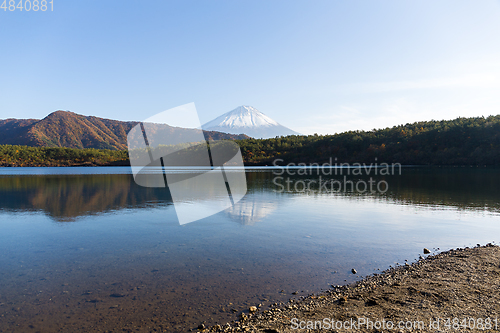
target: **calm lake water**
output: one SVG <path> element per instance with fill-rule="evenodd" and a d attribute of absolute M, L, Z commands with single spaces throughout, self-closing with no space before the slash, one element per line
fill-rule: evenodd
<path fill-rule="evenodd" d="M 302 175 L 276 174 L 279 170 L 254 168 L 246 170 L 248 193 L 232 208 L 196 222 L 180 225 L 168 189 L 141 187 L 135 184 L 128 167 L 105 168 L 0 168 L 0 332 L 106 331 L 111 330 L 149 331 L 154 328 L 171 332 L 183 332 L 196 327 L 201 323 L 212 324 L 234 320 L 251 305 L 267 305 L 327 289 L 332 285 L 343 284 L 395 265 L 416 260 L 424 248 L 445 250 L 500 240 L 500 170 L 488 168 L 402 168 L 401 174 L 360 176 L 356 175 L 329 175 L 306 172 Z M 382 187 L 371 193 L 361 187 L 334 192 L 330 186 L 348 181 L 369 183 L 370 178 Z M 328 184 L 321 189 L 319 178 Z M 192 205 L 196 210 L 196 201 L 186 201 Z M 353 267 L 358 271 L 357 275 L 350 274 Z"/>

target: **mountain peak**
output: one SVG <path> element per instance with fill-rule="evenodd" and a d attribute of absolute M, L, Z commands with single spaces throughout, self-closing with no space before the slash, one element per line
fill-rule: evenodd
<path fill-rule="evenodd" d="M 222 131 L 233 134 L 244 134 L 258 138 L 268 138 L 277 136 L 298 134 L 298 133 L 281 125 L 277 122 L 251 106 L 240 106 L 226 113 L 203 125 L 202 128 L 206 130 Z"/>
<path fill-rule="evenodd" d="M 239 106 L 233 110 L 226 113 L 210 122 L 204 125 L 208 127 L 215 125 L 220 126 L 224 126 L 229 128 L 236 129 L 242 127 L 276 126 L 280 124 L 262 113 L 256 109 L 250 106 Z"/>
<path fill-rule="evenodd" d="M 82 116 L 70 111 L 57 110 L 57 111 L 52 112 L 49 114 L 44 118 L 43 119 L 58 117 L 76 116 Z"/>

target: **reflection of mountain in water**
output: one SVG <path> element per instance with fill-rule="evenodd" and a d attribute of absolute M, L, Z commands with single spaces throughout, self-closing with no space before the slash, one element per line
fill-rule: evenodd
<path fill-rule="evenodd" d="M 130 175 L 56 175 L 48 176 L 32 176 L 0 177 L 0 209 L 10 211 L 32 211 L 41 210 L 57 221 L 71 221 L 80 216 L 97 214 L 130 208 L 145 208 L 155 206 L 173 204 L 169 193 L 166 189 L 147 188 L 136 185 Z"/>
<path fill-rule="evenodd" d="M 172 205 L 172 199 L 168 190 L 164 188 L 147 188 L 136 185 L 131 175 L 40 175 L 36 176 L 0 176 L 0 211 L 42 211 L 57 221 L 71 221 L 78 217 L 104 213 L 124 209 L 143 209 L 153 207 Z M 391 201 L 399 204 L 450 207 L 469 210 L 486 210 L 500 213 L 500 173 L 498 169 L 476 168 L 418 168 L 416 169 L 403 169 L 402 175 L 373 177 L 377 180 L 383 179 L 389 183 L 389 191 L 383 194 L 377 193 L 368 195 L 378 200 Z M 224 211 L 230 218 L 244 225 L 251 225 L 278 209 L 277 203 L 289 199 L 289 193 L 276 193 L 277 188 L 273 182 L 274 175 L 270 172 L 247 172 L 248 192 L 247 196 L 233 207 Z M 344 196 L 354 199 L 363 198 L 368 194 L 349 193 L 329 194 L 325 196 Z M 304 180 L 317 180 L 318 176 L 290 176 L 291 181 Z M 197 193 L 193 193 L 192 202 L 204 199 Z M 293 198 L 302 195 L 295 192 Z M 352 175 L 349 179 L 357 181 Z"/>
<path fill-rule="evenodd" d="M 230 208 L 225 210 L 226 214 L 232 219 L 244 225 L 253 225 L 260 220 L 271 213 L 277 208 L 275 203 L 265 202 L 255 200 L 253 196 L 247 196 L 247 197 L 240 201 Z"/>

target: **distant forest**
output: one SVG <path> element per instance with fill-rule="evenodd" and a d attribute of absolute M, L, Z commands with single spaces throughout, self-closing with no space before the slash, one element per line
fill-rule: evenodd
<path fill-rule="evenodd" d="M 462 118 L 446 121 L 426 121 L 369 131 L 350 131 L 332 135 L 289 136 L 270 139 L 244 139 L 235 141 L 240 145 L 245 165 L 272 165 L 275 159 L 281 159 L 280 165 L 291 163 L 329 163 L 331 158 L 334 163 L 374 163 L 376 158 L 378 163 L 399 163 L 406 165 L 500 165 L 500 115 L 487 117 Z M 34 147 L 11 145 L 0 145 L 0 166 L 66 166 L 85 165 L 89 166 L 112 165 L 129 165 L 127 150 L 83 149 Z"/>
<path fill-rule="evenodd" d="M 54 166 L 98 166 L 121 165 L 129 165 L 128 158 L 128 152 L 125 150 L 112 150 L 88 148 L 84 149 L 68 148 L 62 148 L 34 147 L 15 145 L 0 145 L 0 167 L 23 167 Z"/>
<path fill-rule="evenodd" d="M 495 116 L 471 118 L 459 118 L 447 121 L 433 121 L 419 122 L 382 129 L 367 131 L 350 131 L 332 135 L 294 136 L 264 140 L 247 139 L 239 141 L 245 162 L 249 164 L 271 164 L 274 159 L 279 158 L 285 161 L 281 163 L 309 163 L 313 162 L 322 163 L 329 162 L 330 158 L 339 162 L 356 163 L 373 163 L 376 157 L 379 162 L 394 163 L 400 163 L 406 165 L 500 165 L 500 115 Z"/>

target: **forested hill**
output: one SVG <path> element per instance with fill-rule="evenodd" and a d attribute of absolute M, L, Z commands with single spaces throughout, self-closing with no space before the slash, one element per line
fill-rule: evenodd
<path fill-rule="evenodd" d="M 369 131 L 351 131 L 333 135 L 319 136 L 292 136 L 263 140 L 248 139 L 239 141 L 246 164 L 271 165 L 276 158 L 282 159 L 281 165 L 289 163 L 329 163 L 330 157 L 335 164 L 335 157 L 338 162 L 357 163 L 374 163 L 376 157 L 378 162 L 397 163 L 409 165 L 500 165 L 500 115 L 496 116 L 471 118 L 459 118 L 447 121 L 431 121 L 419 122 L 382 129 Z"/>
<path fill-rule="evenodd" d="M 333 163 L 399 163 L 406 165 L 500 165 L 500 115 L 483 118 L 460 118 L 448 121 L 432 121 L 420 122 L 371 131 L 351 131 L 333 135 L 319 136 L 290 136 L 271 139 L 251 139 L 237 140 L 241 148 L 242 154 L 246 165 L 272 165 L 276 159 L 281 159 L 278 164 L 283 165 L 290 163 L 330 163 L 330 158 Z M 107 150 L 34 147 L 6 145 L 0 145 L 0 166 L 57 166 L 80 165 L 129 165 L 127 150 Z M 21 132 L 34 123 L 28 119 L 17 126 L 16 131 Z"/>
<path fill-rule="evenodd" d="M 10 119 L 0 120 L 0 144 L 23 145 L 34 147 L 55 147 L 109 149 L 122 150 L 127 148 L 127 133 L 139 122 L 126 122 L 90 116 L 85 116 L 67 111 L 57 111 L 40 120 L 36 119 Z M 210 131 L 204 133 L 207 139 L 242 139 L 249 137 L 245 135 L 235 135 Z M 172 136 L 182 136 L 186 132 L 199 130 L 179 128 L 166 125 L 155 125 L 165 130 L 165 126 L 170 131 Z"/>

